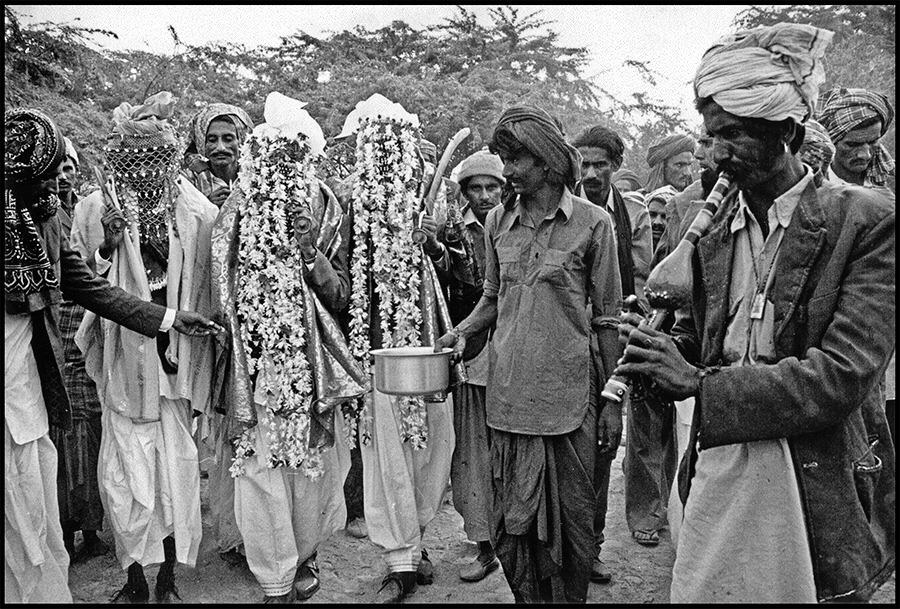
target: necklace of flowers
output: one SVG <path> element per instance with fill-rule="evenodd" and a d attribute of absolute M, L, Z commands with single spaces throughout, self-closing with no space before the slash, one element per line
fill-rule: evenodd
<path fill-rule="evenodd" d="M 365 370 L 369 372 L 370 332 L 370 285 L 378 297 L 378 310 L 384 347 L 420 346 L 421 311 L 419 307 L 420 270 L 423 261 L 421 248 L 412 243 L 411 236 L 418 209 L 415 171 L 418 166 L 417 137 L 413 125 L 405 120 L 378 117 L 367 117 L 360 121 L 356 152 L 358 176 L 353 189 L 354 232 L 355 236 L 351 267 L 350 348 Z M 425 447 L 427 440 L 426 410 L 422 397 L 399 397 L 401 440 L 410 442 L 415 449 Z M 371 437 L 371 394 L 366 394 L 360 414 L 359 440 L 367 444 Z M 346 427 L 352 444 L 353 420 L 345 416 Z"/>
<path fill-rule="evenodd" d="M 311 211 L 311 196 L 318 184 L 308 142 L 303 135 L 299 141 L 263 133 L 251 135 L 243 146 L 240 158 L 239 184 L 246 195 L 240 205 L 236 310 L 250 375 L 258 373 L 257 382 L 268 381 L 265 420 L 260 420 L 260 428 L 264 425 L 269 452 L 267 466 L 299 468 L 308 477 L 314 478 L 322 474 L 322 450 L 308 446 L 311 405 L 314 391 L 309 363 L 306 356 L 305 307 L 305 281 L 302 276 L 303 263 L 299 247 L 294 245 L 292 221 L 297 213 Z M 233 477 L 243 474 L 243 461 L 254 453 L 254 442 L 249 428 L 237 440 L 235 457 L 230 470 Z"/>

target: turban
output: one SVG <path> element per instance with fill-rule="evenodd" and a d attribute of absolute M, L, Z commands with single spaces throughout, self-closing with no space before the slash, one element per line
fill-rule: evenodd
<path fill-rule="evenodd" d="M 813 119 L 806 121 L 805 128 L 806 126 L 804 141 L 800 148 L 800 152 L 802 160 L 816 169 L 823 164 L 831 164 L 835 153 L 835 148 L 830 138 L 828 133 L 820 123 Z"/>
<path fill-rule="evenodd" d="M 78 166 L 79 164 L 79 158 L 76 150 L 72 142 L 68 137 L 64 137 L 65 149 L 65 153 L 66 157 L 71 158 L 75 165 Z"/>
<path fill-rule="evenodd" d="M 411 123 L 414 128 L 419 128 L 418 116 L 407 112 L 401 104 L 392 102 L 381 94 L 375 93 L 365 100 L 358 102 L 346 118 L 341 132 L 336 138 L 342 138 L 351 135 L 358 130 L 360 122 L 368 118 L 376 117 Z"/>
<path fill-rule="evenodd" d="M 148 98 L 142 105 L 134 106 L 124 101 L 113 112 L 113 119 L 114 125 L 107 144 L 117 141 L 127 146 L 132 137 L 153 136 L 169 145 L 175 145 L 177 141 L 173 128 L 168 124 L 168 120 L 172 115 L 176 100 L 169 91 L 162 91 Z"/>
<path fill-rule="evenodd" d="M 480 175 L 484 175 L 496 178 L 502 185 L 505 181 L 502 174 L 503 170 L 503 164 L 500 157 L 487 151 L 479 151 L 464 159 L 455 170 L 456 177 L 455 180 L 459 185 L 469 178 Z"/>
<path fill-rule="evenodd" d="M 857 88 L 851 89 L 840 88 L 831 90 L 824 94 L 817 115 L 818 120 L 827 131 L 833 142 L 837 143 L 863 122 L 873 118 L 881 121 L 881 136 L 884 136 L 894 119 L 894 109 L 884 94 Z M 872 163 L 867 176 L 874 183 L 880 185 L 884 184 L 888 175 L 894 169 L 894 162 L 887 150 L 880 143 L 875 147 Z"/>
<path fill-rule="evenodd" d="M 667 204 L 671 198 L 675 196 L 679 192 L 672 186 L 668 184 L 654 190 L 645 196 L 644 201 L 648 206 L 653 200 L 658 199 L 662 200 L 664 204 Z"/>
<path fill-rule="evenodd" d="M 320 126 L 304 108 L 308 104 L 276 92 L 272 92 L 267 95 L 264 110 L 264 117 L 266 122 L 256 127 L 253 132 L 255 135 L 267 134 L 296 140 L 302 134 L 308 139 L 311 153 L 315 156 L 322 155 L 326 144 L 324 135 Z"/>
<path fill-rule="evenodd" d="M 40 111 L 29 109 L 16 109 L 5 113 L 5 178 L 12 183 L 30 182 L 47 178 L 56 171 L 57 167 L 65 159 L 65 142 L 61 132 L 50 117 Z"/>
<path fill-rule="evenodd" d="M 254 123 L 243 109 L 229 104 L 221 103 L 212 103 L 201 110 L 192 118 L 189 139 L 196 152 L 203 153 L 207 131 L 211 123 L 215 120 L 227 119 L 235 126 L 239 142 L 243 142 L 248 132 L 253 129 Z"/>
<path fill-rule="evenodd" d="M 825 49 L 833 37 L 833 32 L 808 25 L 784 23 L 742 31 L 721 39 L 704 54 L 694 79 L 694 91 L 697 98 L 710 97 L 726 111 L 737 116 L 759 118 L 777 122 L 790 117 L 799 123 L 810 117 L 814 111 L 819 87 L 825 78 L 822 60 Z"/>
<path fill-rule="evenodd" d="M 611 182 L 614 184 L 618 181 L 623 180 L 627 180 L 631 186 L 631 191 L 638 191 L 642 186 L 640 179 L 636 173 L 628 169 L 622 168 L 612 174 Z"/>
<path fill-rule="evenodd" d="M 651 171 L 647 181 L 647 190 L 654 190 L 666 184 L 664 173 L 666 160 L 672 157 L 685 152 L 693 152 L 695 145 L 695 141 L 691 136 L 682 134 L 674 134 L 666 137 L 662 140 L 649 148 L 647 158 Z"/>
<path fill-rule="evenodd" d="M 506 129 L 519 142 L 535 156 L 541 159 L 552 170 L 563 176 L 565 185 L 572 191 L 580 178 L 581 156 L 577 149 L 570 145 L 565 139 L 556 121 L 546 111 L 533 107 L 517 106 L 508 109 L 502 114 L 494 131 L 494 139 L 499 129 Z"/>

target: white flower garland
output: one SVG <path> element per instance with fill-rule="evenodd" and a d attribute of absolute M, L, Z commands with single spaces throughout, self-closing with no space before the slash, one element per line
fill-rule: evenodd
<path fill-rule="evenodd" d="M 258 382 L 268 381 L 266 421 L 259 421 L 259 433 L 265 433 L 269 451 L 268 467 L 299 467 L 305 475 L 314 478 L 322 474 L 321 450 L 308 447 L 311 404 L 313 397 L 312 377 L 306 351 L 303 263 L 299 247 L 294 242 L 291 221 L 299 211 L 310 213 L 312 196 L 318 184 L 308 142 L 302 135 L 299 141 L 262 133 L 249 136 L 241 150 L 239 182 L 245 196 L 239 209 L 240 215 L 236 307 L 241 335 L 246 351 L 249 374 L 258 373 Z M 244 472 L 243 461 L 254 453 L 253 436 L 247 429 L 236 443 L 236 456 L 230 469 L 234 477 Z"/>
<path fill-rule="evenodd" d="M 413 124 L 404 120 L 379 118 L 362 118 L 357 139 L 357 164 L 358 174 L 353 193 L 355 239 L 351 267 L 350 348 L 365 370 L 369 371 L 370 334 L 369 321 L 370 305 L 368 281 L 370 274 L 378 297 L 383 347 L 420 346 L 421 311 L 419 305 L 422 250 L 410 240 L 418 209 L 416 170 L 418 166 L 417 145 L 418 139 Z M 427 440 L 426 413 L 422 397 L 400 397 L 401 440 L 410 442 L 415 449 L 425 447 Z M 360 414 L 359 440 L 367 444 L 371 436 L 371 394 L 366 394 Z M 348 418 L 348 431 L 354 423 Z"/>

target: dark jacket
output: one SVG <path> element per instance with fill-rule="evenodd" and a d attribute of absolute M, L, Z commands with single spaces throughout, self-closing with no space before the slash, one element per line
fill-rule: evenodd
<path fill-rule="evenodd" d="M 730 444 L 787 438 L 799 484 L 813 561 L 818 600 L 865 600 L 893 573 L 895 558 L 895 510 L 894 449 L 883 408 L 884 399 L 879 383 L 895 345 L 895 219 L 893 195 L 853 186 L 825 183 L 817 190 L 812 183 L 805 190 L 783 238 L 770 295 L 774 308 L 776 363 L 714 369 L 703 379 L 696 403 L 689 446 L 703 449 Z M 724 201 L 708 234 L 699 241 L 693 260 L 694 292 L 691 315 L 680 320 L 672 330 L 685 357 L 706 367 L 721 366 L 734 246 L 730 225 L 738 205 Z M 679 483 L 682 500 L 686 501 L 697 453 L 693 447 L 682 462 Z"/>

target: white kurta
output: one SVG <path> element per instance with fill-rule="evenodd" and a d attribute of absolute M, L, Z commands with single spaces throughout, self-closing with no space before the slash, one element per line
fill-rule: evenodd
<path fill-rule="evenodd" d="M 69 557 L 63 543 L 57 492 L 57 452 L 48 435 L 49 425 L 35 358 L 31 347 L 32 323 L 30 315 L 5 315 L 5 424 L 4 447 L 5 491 L 4 513 L 5 517 L 5 575 L 4 598 L 6 603 L 72 603 L 72 597 L 68 587 Z"/>
<path fill-rule="evenodd" d="M 708 448 L 699 453 L 678 537 L 670 598 L 672 603 L 816 603 L 816 595 L 811 554 L 798 484 L 786 438 Z M 768 294 L 779 246 L 796 204 L 812 174 L 808 171 L 805 179 L 775 201 L 769 212 L 770 233 L 764 241 L 761 229 L 741 198 L 738 213 L 730 228 L 736 237 L 727 329 L 722 356 L 734 366 L 774 361 L 774 306 L 768 300 L 759 319 L 755 318 L 753 302 L 760 285 Z"/>
<path fill-rule="evenodd" d="M 399 408 L 390 403 L 396 398 L 373 390 L 371 443 L 360 445 L 363 465 L 364 510 L 369 537 L 373 543 L 383 548 L 383 557 L 391 572 L 414 571 L 420 561 L 424 529 L 437 514 L 448 485 L 455 438 L 452 413 L 452 395 L 445 402 L 426 404 L 428 439 L 426 448 L 416 450 L 400 440 Z"/>
<path fill-rule="evenodd" d="M 313 480 L 296 468 L 267 468 L 268 451 L 265 433 L 270 415 L 265 408 L 256 404 L 258 423 L 253 432 L 256 443 L 256 453 L 245 461 L 243 474 L 234 479 L 234 508 L 249 567 L 267 596 L 280 596 L 289 593 L 299 562 L 308 559 L 329 536 L 344 527 L 347 515 L 342 485 L 350 469 L 350 452 L 342 425 L 342 417 L 335 411 L 335 445 L 322 455 L 323 474 Z"/>

